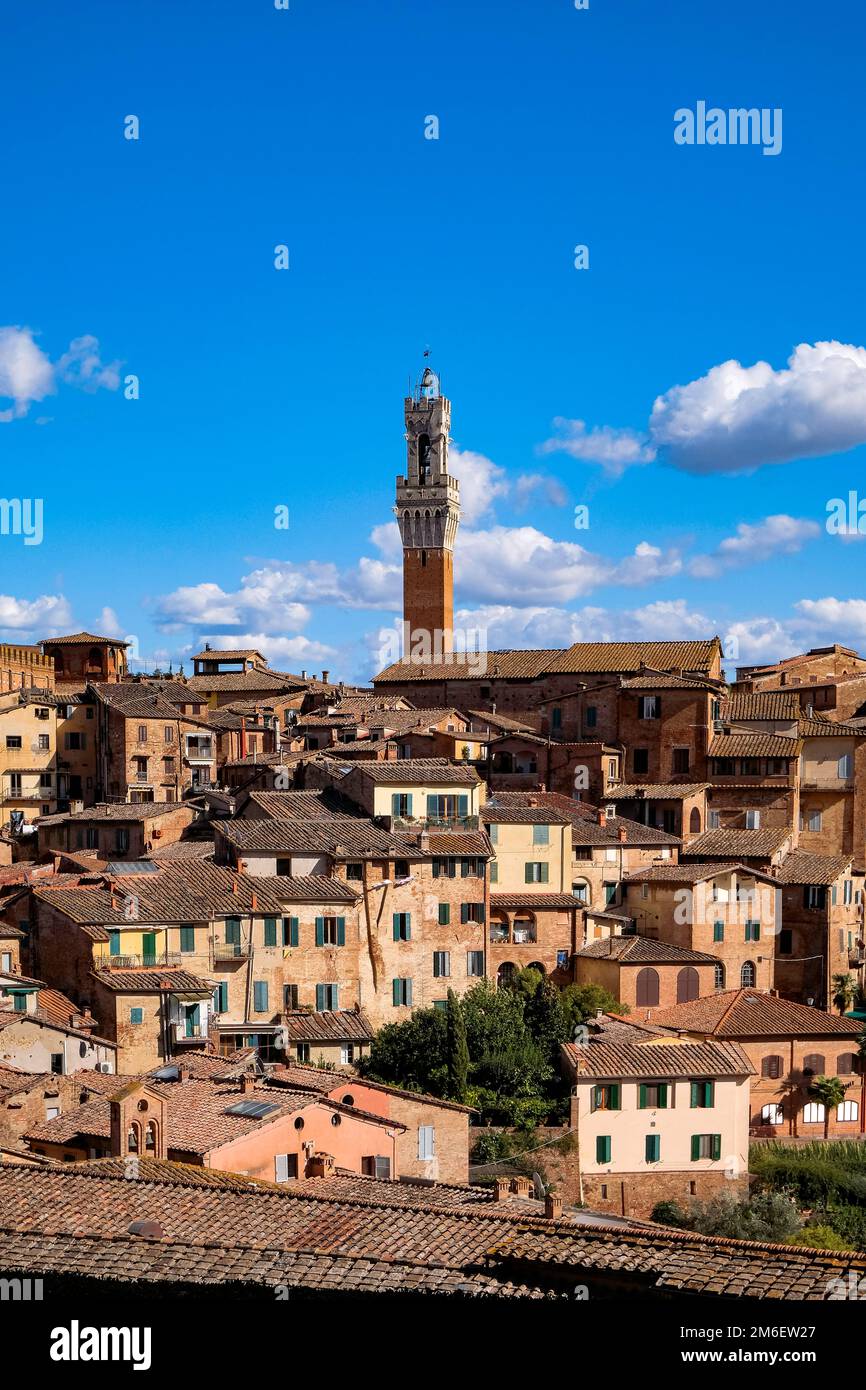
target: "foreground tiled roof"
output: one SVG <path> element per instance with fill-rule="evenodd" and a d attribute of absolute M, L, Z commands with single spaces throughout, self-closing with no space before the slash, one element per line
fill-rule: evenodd
<path fill-rule="evenodd" d="M 176 1164 L 155 1167 L 143 1160 L 140 1179 L 130 1182 L 120 1164 L 67 1165 L 48 1169 L 0 1168 L 0 1233 L 6 1274 L 46 1275 L 67 1274 L 147 1285 L 245 1285 L 384 1294 L 406 1293 L 509 1298 L 568 1297 L 574 1284 L 610 1278 L 622 1293 L 698 1294 L 798 1300 L 831 1299 L 835 1280 L 866 1272 L 866 1256 L 708 1237 L 662 1228 L 629 1229 L 582 1225 L 573 1220 L 550 1221 L 485 1202 L 448 1209 L 424 1199 L 420 1189 L 402 1195 L 402 1184 L 370 1184 L 370 1194 L 328 1198 L 308 1182 L 270 1188 L 234 1177 L 222 1181 Z M 141 1218 L 160 1223 L 166 1235 L 151 1241 L 131 1234 L 131 1225 Z M 400 1187 L 403 1202 L 394 1201 L 393 1187 Z"/>
<path fill-rule="evenodd" d="M 75 823 L 94 821 L 142 821 L 185 810 L 184 802 L 174 802 L 110 803 L 99 803 L 79 812 L 63 813 L 40 818 L 40 824 Z"/>
<path fill-rule="evenodd" d="M 376 825 L 370 819 L 346 817 L 312 821 L 266 820 L 241 820 L 220 822 L 217 827 L 218 837 L 225 837 L 240 853 L 325 854 L 338 858 L 414 858 L 419 856 L 409 841 Z"/>
<path fill-rule="evenodd" d="M 567 824 L 570 820 L 559 809 L 547 805 L 535 806 L 528 804 L 500 804 L 494 796 L 482 807 L 481 820 L 486 824 Z"/>
<path fill-rule="evenodd" d="M 667 671 L 678 668 L 695 673 L 708 673 L 720 649 L 719 638 L 704 641 L 596 642 L 576 643 L 566 649 L 513 649 L 467 654 L 453 653 L 446 659 L 437 662 L 421 663 L 413 660 L 394 663 L 374 678 L 374 685 L 397 681 L 467 679 L 531 679 L 544 674 L 638 674 L 645 665 Z"/>
<path fill-rule="evenodd" d="M 720 758 L 739 757 L 761 757 L 785 759 L 795 759 L 801 745 L 798 739 L 767 733 L 733 731 L 716 735 L 712 740 L 707 751 L 707 756 Z"/>
<path fill-rule="evenodd" d="M 862 1023 L 853 1019 L 824 1013 L 814 1008 L 751 989 L 720 992 L 688 1003 L 679 1004 L 666 1009 L 652 1011 L 652 1022 L 657 1025 L 707 1033 L 720 1038 L 782 1037 L 853 1037 L 862 1033 Z"/>
<path fill-rule="evenodd" d="M 351 1010 L 312 1012 L 288 1012 L 282 1016 L 281 1021 L 285 1027 L 288 1037 L 293 1042 L 329 1042 L 358 1041 L 369 1042 L 373 1036 L 373 1028 L 365 1014 Z"/>
<path fill-rule="evenodd" d="M 682 856 L 711 859 L 738 858 L 768 858 L 775 854 L 792 835 L 792 828 L 772 829 L 728 829 L 718 828 L 707 832 L 689 841 L 682 851 Z"/>
<path fill-rule="evenodd" d="M 438 857 L 491 857 L 494 851 L 490 841 L 483 831 L 470 831 L 442 829 L 429 832 L 427 842 L 429 854 Z M 420 839 L 412 841 L 420 848 Z"/>
<path fill-rule="evenodd" d="M 312 683 L 298 676 L 260 668 L 252 668 L 244 671 L 193 676 L 188 682 L 189 688 L 196 692 L 217 692 L 223 690 L 239 691 L 247 693 L 260 691 L 271 693 L 308 688 Z"/>
<path fill-rule="evenodd" d="M 696 782 L 692 783 L 620 783 L 609 789 L 604 799 L 608 801 L 614 801 L 630 799 L 659 799 L 684 800 L 705 790 L 711 785 L 707 782 Z"/>
<path fill-rule="evenodd" d="M 252 805 L 265 813 L 268 818 L 280 820 L 293 820 L 363 818 L 363 814 L 351 803 L 329 789 L 318 790 L 252 791 L 245 806 Z"/>
<path fill-rule="evenodd" d="M 785 885 L 815 884 L 829 886 L 850 869 L 852 862 L 852 855 L 832 856 L 814 854 L 798 849 L 787 855 L 776 871 L 776 878 L 779 883 Z"/>
<path fill-rule="evenodd" d="M 775 690 L 769 690 L 742 694 L 735 694 L 722 703 L 721 717 L 727 722 L 750 721 L 795 721 L 799 719 L 801 708 L 799 696 L 795 691 Z"/>
<path fill-rule="evenodd" d="M 402 784 L 420 783 L 431 785 L 476 785 L 481 779 L 473 766 L 466 764 L 459 764 L 444 758 L 412 758 L 389 762 L 360 765 L 357 772 L 369 780 L 379 783 Z M 335 756 L 339 757 L 339 744 L 333 751 Z"/>
<path fill-rule="evenodd" d="M 214 986 L 212 982 L 181 968 L 163 967 L 147 967 L 140 969 L 99 969 L 92 973 L 103 987 L 115 993 L 187 993 L 204 995 L 213 991 Z"/>
<path fill-rule="evenodd" d="M 798 723 L 798 733 L 801 738 L 810 737 L 850 737 L 863 738 L 866 734 L 859 724 L 831 720 L 820 714 L 816 714 L 810 718 L 801 718 Z"/>
<path fill-rule="evenodd" d="M 358 1094 L 357 1088 L 364 1087 L 393 1097 L 466 1114 L 474 1113 L 472 1107 L 423 1093 L 408 1090 L 375 1080 L 366 1076 L 360 1077 L 353 1072 L 341 1073 L 340 1069 L 328 1070 L 308 1064 L 289 1062 L 283 1067 L 275 1069 L 269 1077 L 270 1083 L 278 1085 L 288 1085 L 291 1089 L 310 1090 L 330 1096 L 333 1100 L 342 1101 L 348 1093 Z"/>
<path fill-rule="evenodd" d="M 611 937 L 593 942 L 576 953 L 578 957 L 597 959 L 613 959 L 625 964 L 632 965 L 656 963 L 663 964 L 717 964 L 718 957 L 635 935 L 611 936 Z"/>
<path fill-rule="evenodd" d="M 675 863 L 667 861 L 634 871 L 625 876 L 624 881 L 628 883 L 651 882 L 702 882 L 721 874 L 727 874 L 740 869 L 744 876 L 765 881 L 773 881 L 769 875 L 734 860 L 715 861 L 693 861 L 686 863 Z"/>
<path fill-rule="evenodd" d="M 563 1044 L 562 1049 L 566 1062 L 576 1076 L 612 1078 L 621 1077 L 659 1077 L 744 1076 L 754 1074 L 754 1069 L 742 1049 L 736 1043 L 712 1041 L 691 1042 L 672 1038 L 667 1040 L 649 1036 L 641 1040 L 617 1040 L 610 1036 L 600 1040 L 594 1040 L 585 1045 Z"/>

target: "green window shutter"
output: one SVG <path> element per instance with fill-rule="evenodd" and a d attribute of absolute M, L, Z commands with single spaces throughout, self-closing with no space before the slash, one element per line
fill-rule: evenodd
<path fill-rule="evenodd" d="M 298 947 L 298 918 L 295 917 L 283 918 L 282 934 L 284 946 Z"/>
<path fill-rule="evenodd" d="M 639 1108 L 643 1109 L 647 1108 L 647 1089 L 645 1084 L 641 1083 L 639 1086 Z"/>
<path fill-rule="evenodd" d="M 121 954 L 121 940 L 119 931 L 110 931 L 109 936 L 109 952 L 111 956 L 116 956 Z"/>
<path fill-rule="evenodd" d="M 460 860 L 461 872 L 461 877 L 465 878 L 469 876 L 470 866 L 470 861 L 464 858 Z"/>
<path fill-rule="evenodd" d="M 700 1135 L 693 1135 L 691 1138 L 691 1160 L 696 1162 L 700 1157 Z"/>
<path fill-rule="evenodd" d="M 392 793 L 392 817 L 398 817 L 400 814 L 400 794 L 396 793 Z"/>
<path fill-rule="evenodd" d="M 659 1085 L 658 1108 L 667 1108 L 668 1096 L 668 1087 L 667 1083 Z"/>
<path fill-rule="evenodd" d="M 713 927 L 713 938 L 714 942 L 720 942 L 724 941 L 724 921 L 715 921 Z"/>
<path fill-rule="evenodd" d="M 533 880 L 532 875 L 532 867 L 531 863 L 527 862 L 525 864 L 525 882 L 530 884 Z"/>
<path fill-rule="evenodd" d="M 254 984 L 254 1008 L 256 1012 L 263 1012 L 267 1011 L 268 1005 L 268 986 L 266 981 L 256 981 Z"/>
<path fill-rule="evenodd" d="M 611 1159 L 611 1140 L 610 1136 L 597 1136 L 596 1143 L 596 1162 L 600 1164 L 610 1163 Z"/>
<path fill-rule="evenodd" d="M 468 795 L 462 794 L 457 797 L 458 807 L 458 815 L 464 817 L 468 815 L 469 809 L 469 799 Z"/>
<path fill-rule="evenodd" d="M 612 1110 L 618 1110 L 621 1108 L 620 1103 L 620 1084 L 612 1084 L 609 1089 L 609 1101 L 608 1108 Z"/>
<path fill-rule="evenodd" d="M 709 1108 L 714 1108 L 714 1081 L 708 1081 L 704 1083 L 704 1105 Z"/>
<path fill-rule="evenodd" d="M 437 878 L 441 875 L 441 861 L 438 859 L 434 859 L 432 865 L 432 877 Z"/>
<path fill-rule="evenodd" d="M 180 946 L 181 952 L 193 952 L 195 948 L 195 939 L 194 928 L 190 926 L 182 926 L 180 929 Z"/>
<path fill-rule="evenodd" d="M 325 986 L 321 984 L 316 984 L 316 1011 L 324 1011 L 325 1007 Z"/>
<path fill-rule="evenodd" d="M 337 943 L 339 947 L 345 945 L 345 917 L 337 917 Z"/>
<path fill-rule="evenodd" d="M 428 794 L 427 799 L 427 817 L 436 817 L 438 814 L 438 796 L 432 794 Z"/>
<path fill-rule="evenodd" d="M 445 926 L 450 924 L 450 904 L 447 902 L 439 902 L 438 915 L 439 925 Z"/>
<path fill-rule="evenodd" d="M 543 862 L 540 866 L 540 882 L 545 883 L 549 883 L 549 865 Z"/>
<path fill-rule="evenodd" d="M 392 982 L 392 999 L 394 1006 L 400 1006 L 402 1002 L 402 997 L 401 980 L 398 978 L 394 978 Z"/>
<path fill-rule="evenodd" d="M 660 1157 L 660 1135 L 647 1135 L 645 1142 L 645 1159 L 647 1163 L 658 1162 Z"/>
<path fill-rule="evenodd" d="M 591 1108 L 593 1111 L 601 1108 L 603 1101 L 603 1089 L 601 1085 L 597 1085 L 592 1088 L 592 1099 Z"/>
<path fill-rule="evenodd" d="M 405 982 L 405 999 L 406 1005 L 411 1007 L 413 1002 L 413 983 L 411 979 L 407 979 Z"/>
<path fill-rule="evenodd" d="M 392 919 L 393 937 L 394 942 L 403 940 L 402 933 L 402 918 L 403 914 L 395 912 Z"/>
<path fill-rule="evenodd" d="M 324 917 L 316 917 L 315 922 L 315 938 L 317 946 L 322 946 L 324 943 Z"/>
<path fill-rule="evenodd" d="M 469 920 L 469 904 L 465 903 L 461 903 L 460 912 L 461 914 L 460 919 L 462 924 L 466 924 Z"/>
<path fill-rule="evenodd" d="M 493 884 L 498 883 L 498 865 L 497 861 L 493 860 L 490 863 L 490 883 Z"/>
<path fill-rule="evenodd" d="M 711 1155 L 713 1160 L 718 1161 L 721 1157 L 721 1134 L 715 1134 L 711 1136 Z"/>
<path fill-rule="evenodd" d="M 264 920 L 264 944 L 266 947 L 271 946 L 276 946 L 277 942 L 277 921 L 276 917 L 266 917 Z"/>
<path fill-rule="evenodd" d="M 690 1089 L 690 1108 L 698 1108 L 699 1104 L 699 1082 L 692 1081 Z"/>
<path fill-rule="evenodd" d="M 411 940 L 412 933 L 411 913 L 405 913 L 405 940 Z"/>
<path fill-rule="evenodd" d="M 413 814 L 413 793 L 408 793 L 405 798 L 406 802 L 406 815 L 410 818 Z"/>

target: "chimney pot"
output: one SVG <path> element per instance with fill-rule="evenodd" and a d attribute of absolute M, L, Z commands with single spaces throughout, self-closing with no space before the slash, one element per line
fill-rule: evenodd
<path fill-rule="evenodd" d="M 255 1076 L 250 1073 L 244 1073 L 240 1079 L 240 1089 L 242 1094 L 247 1095 L 254 1089 L 256 1080 Z"/>
<path fill-rule="evenodd" d="M 547 1219 L 554 1220 L 561 1218 L 563 1210 L 563 1200 L 561 1196 L 554 1195 L 553 1193 L 548 1193 L 545 1198 L 545 1216 Z"/>
<path fill-rule="evenodd" d="M 507 1178 L 496 1178 L 494 1184 L 494 1200 L 498 1202 L 504 1200 L 509 1195 L 510 1183 Z"/>
<path fill-rule="evenodd" d="M 627 829 L 622 826 L 617 827 L 618 839 L 620 843 L 625 843 L 627 839 Z"/>

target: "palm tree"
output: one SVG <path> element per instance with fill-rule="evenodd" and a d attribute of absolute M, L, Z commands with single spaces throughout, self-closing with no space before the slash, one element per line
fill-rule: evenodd
<path fill-rule="evenodd" d="M 815 1078 L 809 1089 L 809 1094 L 824 1106 L 825 1111 L 824 1130 L 824 1136 L 825 1140 L 829 1139 L 830 1110 L 839 1106 L 844 1099 L 847 1086 L 836 1077 L 830 1077 L 823 1075 Z"/>
<path fill-rule="evenodd" d="M 833 996 L 833 1003 L 838 1009 L 841 1015 L 847 1013 L 852 1006 L 856 988 L 856 983 L 853 976 L 849 973 L 841 973 L 832 976 Z"/>

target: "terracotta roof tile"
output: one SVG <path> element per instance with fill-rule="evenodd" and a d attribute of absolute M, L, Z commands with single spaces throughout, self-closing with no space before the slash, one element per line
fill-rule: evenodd
<path fill-rule="evenodd" d="M 581 1076 L 612 1078 L 620 1076 L 661 1078 L 715 1076 L 741 1076 L 754 1074 L 754 1068 L 741 1048 L 736 1043 L 709 1041 L 693 1042 L 673 1038 L 661 1041 L 656 1037 L 620 1041 L 607 1036 L 584 1045 L 562 1044 L 562 1052 L 574 1078 L 579 1080 Z"/>
<path fill-rule="evenodd" d="M 805 1005 L 752 989 L 720 992 L 689 1003 L 679 1004 L 663 1010 L 652 1010 L 652 1022 L 657 1025 L 704 1033 L 720 1038 L 785 1037 L 853 1037 L 862 1033 L 862 1023 L 856 1020 L 829 1014 Z"/>
<path fill-rule="evenodd" d="M 610 936 L 591 943 L 576 953 L 578 957 L 597 959 L 613 959 L 627 965 L 639 965 L 655 963 L 680 965 L 687 964 L 717 964 L 718 958 L 708 954 L 635 935 Z"/>

